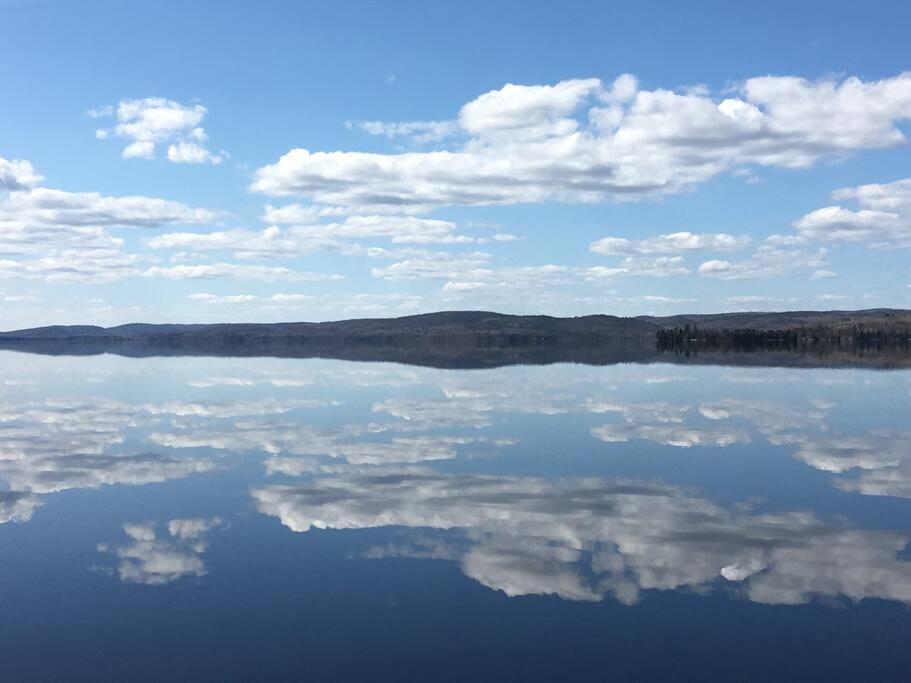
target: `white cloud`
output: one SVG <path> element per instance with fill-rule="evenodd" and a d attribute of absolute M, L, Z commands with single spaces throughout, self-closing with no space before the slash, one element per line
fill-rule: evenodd
<path fill-rule="evenodd" d="M 488 286 L 486 283 L 473 281 L 450 281 L 445 283 L 442 289 L 443 292 L 457 292 L 474 291 L 484 289 Z"/>
<path fill-rule="evenodd" d="M 590 281 L 604 279 L 612 279 L 620 277 L 666 277 L 689 274 L 689 269 L 685 267 L 682 257 L 678 256 L 669 257 L 665 256 L 652 258 L 630 256 L 622 260 L 619 266 L 611 267 L 599 266 L 588 268 L 585 272 L 586 279 Z"/>
<path fill-rule="evenodd" d="M 642 295 L 644 296 L 621 298 L 616 299 L 618 302 L 626 304 L 653 304 L 663 306 L 674 306 L 697 303 L 699 300 L 692 298 L 680 298 L 652 295 Z"/>
<path fill-rule="evenodd" d="M 35 245 L 34 251 L 44 252 L 44 256 L 13 260 L 0 258 L 0 278 L 28 279 L 39 279 L 51 283 L 74 283 L 78 282 L 95 283 L 111 282 L 136 274 L 136 258 L 121 251 L 118 244 L 108 249 L 89 246 L 65 249 Z"/>
<path fill-rule="evenodd" d="M 291 270 L 283 267 L 221 263 L 216 264 L 180 265 L 168 267 L 154 266 L 146 270 L 143 274 L 147 277 L 158 277 L 177 280 L 192 279 L 213 279 L 218 278 L 244 280 L 303 282 L 331 281 L 344 279 L 343 275 L 315 273 Z"/>
<path fill-rule="evenodd" d="M 551 264 L 532 266 L 497 266 L 492 263 L 492 255 L 482 252 L 463 252 L 459 253 L 439 252 L 420 252 L 387 266 L 372 268 L 371 273 L 374 277 L 389 281 L 428 280 L 438 280 L 445 281 L 440 291 L 443 306 L 451 307 L 454 300 L 459 299 L 461 305 L 465 305 L 464 297 L 475 294 L 483 298 L 483 305 L 490 306 L 494 296 L 514 297 L 517 290 L 526 291 L 530 290 L 545 291 L 553 288 L 572 284 L 577 281 L 577 270 L 566 266 Z M 478 306 L 474 301 L 468 306 Z"/>
<path fill-rule="evenodd" d="M 738 306 L 788 304 L 796 303 L 800 299 L 788 297 L 777 297 L 750 295 L 741 295 L 726 298 L 722 301 L 725 305 L 732 306 Z"/>
<path fill-rule="evenodd" d="M 208 139 L 207 133 L 199 125 L 207 113 L 206 107 L 199 105 L 186 105 L 160 97 L 151 97 L 134 100 L 122 100 L 116 109 L 110 106 L 88 111 L 89 117 L 100 118 L 116 115 L 117 123 L 109 128 L 96 130 L 97 139 L 107 139 L 114 136 L 130 141 L 121 153 L 123 158 L 155 159 L 157 144 L 169 143 L 167 157 L 171 162 L 197 164 L 201 163 L 220 164 L 226 156 L 225 152 L 213 153 L 204 146 Z"/>
<path fill-rule="evenodd" d="M 136 268 L 139 258 L 124 251 L 124 241 L 108 232 L 109 228 L 134 227 L 149 228 L 178 224 L 202 224 L 214 220 L 218 214 L 210 210 L 193 208 L 178 202 L 143 196 L 107 196 L 89 192 L 75 193 L 41 187 L 11 191 L 0 197 L 0 278 L 42 279 L 49 282 L 109 282 L 137 274 Z"/>
<path fill-rule="evenodd" d="M 688 232 L 675 232 L 641 240 L 632 240 L 616 237 L 605 237 L 590 244 L 590 251 L 605 255 L 639 255 L 662 254 L 695 251 L 738 251 L 743 249 L 750 243 L 750 236 L 735 236 L 723 233 L 715 234 L 696 234 Z"/>
<path fill-rule="evenodd" d="M 507 85 L 462 106 L 458 121 L 469 140 L 448 150 L 389 154 L 295 149 L 256 172 L 252 189 L 277 196 L 302 195 L 326 205 L 421 207 L 525 203 L 553 200 L 591 202 L 679 192 L 721 174 L 753 165 L 804 169 L 824 157 L 865 149 L 895 147 L 907 141 L 898 126 L 911 113 L 911 76 L 911 72 L 871 83 L 855 79 L 810 81 L 792 77 L 763 77 L 746 80 L 733 95 L 719 102 L 703 91 L 638 90 L 632 77 L 622 77 L 608 89 L 596 79 L 564 81 L 552 86 Z"/>
<path fill-rule="evenodd" d="M 463 106 L 459 114 L 459 124 L 468 133 L 483 138 L 506 136 L 513 141 L 571 134 L 577 130 L 579 124 L 571 116 L 586 98 L 601 91 L 601 83 L 599 79 L 565 80 L 552 86 L 548 85 L 522 86 L 509 83 L 499 90 L 488 92 Z"/>
<path fill-rule="evenodd" d="M 783 250 L 768 244 L 763 244 L 746 260 L 734 262 L 723 260 L 711 260 L 703 262 L 698 269 L 699 276 L 726 280 L 755 279 L 766 279 L 800 271 L 819 271 L 826 265 L 826 251 L 822 249 L 812 253 L 790 250 Z"/>
<path fill-rule="evenodd" d="M 192 208 L 179 202 L 144 196 L 106 196 L 92 192 L 71 192 L 41 187 L 24 191 L 11 192 L 5 199 L 0 198 L 0 221 L 9 220 L 32 224 L 62 226 L 157 227 L 169 224 L 203 224 L 216 220 L 217 214 L 211 210 Z"/>
<path fill-rule="evenodd" d="M 217 295 L 206 293 L 194 293 L 187 296 L 189 300 L 212 304 L 245 304 L 258 302 L 262 300 L 260 296 L 246 294 L 234 295 Z"/>
<path fill-rule="evenodd" d="M 835 200 L 856 201 L 860 209 L 850 209 L 839 205 L 820 208 L 806 215 L 796 222 L 797 237 L 806 241 L 865 242 L 874 247 L 887 248 L 911 246 L 911 179 L 903 179 L 887 184 L 871 184 L 837 190 L 832 195 Z"/>
<path fill-rule="evenodd" d="M 228 295 L 218 295 L 207 293 L 194 293 L 187 296 L 189 300 L 210 304 L 270 304 L 280 306 L 293 306 L 312 303 L 318 300 L 318 296 L 295 293 L 278 293 L 268 296 L 261 296 L 248 294 Z"/>
<path fill-rule="evenodd" d="M 318 248 L 337 246 L 333 240 L 317 240 L 307 241 L 298 239 L 277 227 L 273 226 L 260 231 L 235 230 L 200 233 L 183 232 L 179 233 L 167 233 L 148 240 L 147 244 L 152 248 L 161 249 L 191 250 L 195 252 L 214 251 L 229 251 L 237 258 L 244 259 L 290 257 L 308 254 Z"/>
<path fill-rule="evenodd" d="M 265 205 L 262 220 L 267 223 L 272 224 L 285 225 L 289 224 L 308 225 L 319 223 L 320 217 L 324 215 L 324 210 L 320 207 L 310 206 L 306 206 L 296 203 L 281 206 Z"/>
<path fill-rule="evenodd" d="M 114 113 L 114 109 L 112 105 L 105 105 L 101 107 L 89 109 L 86 113 L 90 118 L 99 118 L 112 116 Z"/>
<path fill-rule="evenodd" d="M 471 238 L 454 234 L 456 225 L 452 222 L 436 219 L 427 219 L 410 216 L 350 216 L 342 223 L 314 226 L 301 226 L 295 229 L 295 235 L 303 237 L 325 236 L 362 238 L 371 237 L 386 237 L 395 243 L 461 243 L 475 241 Z"/>
<path fill-rule="evenodd" d="M 150 160 L 155 158 L 155 143 L 151 141 L 136 141 L 126 146 L 122 152 L 122 158 L 126 159 L 130 159 L 134 158 Z"/>
<path fill-rule="evenodd" d="M 168 160 L 177 163 L 195 164 L 208 163 L 215 165 L 220 164 L 224 159 L 224 153 L 219 154 L 215 154 L 194 142 L 182 141 L 168 146 L 167 155 Z"/>
<path fill-rule="evenodd" d="M 338 250 L 348 254 L 361 254 L 369 251 L 350 240 L 380 238 L 403 244 L 454 244 L 476 242 L 475 238 L 457 234 L 455 222 L 406 216 L 378 215 L 353 215 L 339 222 L 297 224 L 285 229 L 274 225 L 258 232 L 247 230 L 218 231 L 207 233 L 169 233 L 149 240 L 148 244 L 153 248 L 204 251 L 230 251 L 237 258 L 246 259 L 300 256 L 324 249 Z M 319 221 L 305 211 L 298 217 Z M 287 221 L 300 212 L 295 211 L 282 217 Z M 509 241 L 513 236 L 500 235 L 498 241 Z"/>
<path fill-rule="evenodd" d="M 42 176 L 38 173 L 29 161 L 15 159 L 10 161 L 0 156 L 0 190 L 6 190 L 15 191 L 28 189 L 37 185 L 42 180 Z"/>
<path fill-rule="evenodd" d="M 884 184 L 870 184 L 836 190 L 833 194 L 833 198 L 837 200 L 855 200 L 863 207 L 875 210 L 886 211 L 894 211 L 906 213 L 911 211 L 911 178 Z"/>
<path fill-rule="evenodd" d="M 457 123 L 453 121 L 422 121 L 400 122 L 364 121 L 357 121 L 353 122 L 346 122 L 346 126 L 350 128 L 355 127 L 371 135 L 382 136 L 390 139 L 405 138 L 419 144 L 439 141 L 455 134 L 459 131 Z"/>
<path fill-rule="evenodd" d="M 390 280 L 436 279 L 441 280 L 486 280 L 494 275 L 490 263 L 491 255 L 483 252 L 461 253 L 450 253 L 440 252 L 406 259 L 384 267 L 372 268 L 371 272 L 374 277 Z"/>

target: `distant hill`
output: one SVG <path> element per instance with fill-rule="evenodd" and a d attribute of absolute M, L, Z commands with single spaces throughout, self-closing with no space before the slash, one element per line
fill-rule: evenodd
<path fill-rule="evenodd" d="M 108 328 L 84 325 L 43 327 L 0 333 L 0 348 L 44 354 L 85 355 L 108 353 L 136 357 L 170 355 L 317 357 L 367 361 L 383 361 L 451 368 L 478 368 L 504 365 L 568 362 L 591 364 L 627 362 L 699 362 L 755 365 L 893 367 L 911 367 L 911 357 L 906 348 L 854 348 L 853 342 L 799 343 L 800 349 L 752 343 L 745 346 L 729 331 L 808 330 L 827 338 L 829 332 L 841 333 L 855 326 L 880 330 L 900 330 L 905 341 L 911 334 L 911 310 L 873 309 L 861 311 L 811 311 L 772 313 L 728 313 L 626 318 L 606 315 L 572 317 L 520 316 L 478 311 L 452 311 L 385 319 L 360 319 L 318 323 L 296 322 L 268 324 L 130 324 Z M 735 344 L 690 344 L 692 335 L 680 334 L 685 326 L 698 327 L 701 335 L 712 334 L 734 339 Z M 683 347 L 661 345 L 661 336 L 684 337 Z"/>
<path fill-rule="evenodd" d="M 657 326 L 652 322 L 642 319 L 597 315 L 568 318 L 545 316 L 520 316 L 478 311 L 451 311 L 393 318 L 360 319 L 315 323 L 301 322 L 260 324 L 244 323 L 165 325 L 135 323 L 108 328 L 93 326 L 51 326 L 0 333 L 0 339 L 29 339 L 68 340 L 101 338 L 131 340 L 161 338 L 199 339 L 220 337 L 241 338 L 282 338 L 295 337 L 307 340 L 346 339 L 375 339 L 393 337 L 430 337 L 455 339 L 465 336 L 485 335 L 495 337 L 511 337 L 555 340 L 576 337 L 640 337 L 655 333 Z"/>
<path fill-rule="evenodd" d="M 708 329 L 725 329 L 758 330 L 800 328 L 818 328 L 841 329 L 855 325 L 886 328 L 896 326 L 911 327 L 911 311 L 900 309 L 867 309 L 855 311 L 834 310 L 830 311 L 749 312 L 740 312 L 713 314 L 683 314 L 663 317 L 639 316 L 637 320 L 652 323 L 663 328 L 683 327 L 687 325 Z"/>
<path fill-rule="evenodd" d="M 373 318 L 323 322 L 184 324 L 154 324 L 134 323 L 107 328 L 87 325 L 39 327 L 0 333 L 0 339 L 46 340 L 109 339 L 133 340 L 161 338 L 179 339 L 228 338 L 297 338 L 306 340 L 404 338 L 457 338 L 480 335 L 557 341 L 561 339 L 593 337 L 636 338 L 655 334 L 657 330 L 688 325 L 708 329 L 733 329 L 840 328 L 857 324 L 868 326 L 911 326 L 911 311 L 894 309 L 869 309 L 857 311 L 745 312 L 710 314 L 685 314 L 662 317 L 647 316 L 623 317 L 604 315 L 565 317 L 511 315 L 480 311 L 449 311 L 393 318 Z"/>

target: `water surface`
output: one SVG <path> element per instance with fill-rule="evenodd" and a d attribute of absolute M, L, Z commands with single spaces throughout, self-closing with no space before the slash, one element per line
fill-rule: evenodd
<path fill-rule="evenodd" d="M 911 673 L 911 420 L 911 371 L 734 367 L 652 364 L 516 366 L 481 370 L 454 370 L 316 359 L 59 357 L 0 352 L 0 651 L 4 680 L 323 679 L 464 680 L 905 680 Z"/>

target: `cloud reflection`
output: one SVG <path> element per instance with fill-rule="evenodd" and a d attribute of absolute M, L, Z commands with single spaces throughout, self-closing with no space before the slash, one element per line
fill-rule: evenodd
<path fill-rule="evenodd" d="M 174 519 L 166 524 L 167 535 L 161 535 L 156 523 L 125 523 L 122 527 L 129 540 L 126 544 L 119 545 L 99 544 L 98 551 L 104 554 L 112 554 L 119 559 L 116 570 L 121 581 L 128 583 L 139 583 L 149 585 L 163 585 L 187 576 L 202 576 L 207 573 L 202 557 L 208 546 L 205 533 L 224 524 L 219 517 L 212 518 Z"/>
<path fill-rule="evenodd" d="M 134 406 L 107 399 L 50 399 L 42 403 L 0 404 L 0 485 L 0 523 L 12 521 L 27 522 L 42 503 L 41 496 L 73 489 L 96 488 L 107 485 L 142 485 L 167 481 L 214 470 L 217 464 L 210 458 L 190 457 L 185 458 L 153 453 L 116 453 L 111 450 L 124 444 L 127 430 L 158 419 L 148 406 Z"/>
<path fill-rule="evenodd" d="M 911 563 L 897 558 L 909 538 L 896 532 L 864 530 L 822 521 L 811 512 L 753 513 L 739 508 L 729 509 L 675 487 L 639 482 L 596 479 L 545 480 L 540 478 L 437 474 L 427 470 L 400 472 L 381 470 L 320 478 L 304 484 L 257 487 L 250 492 L 260 513 L 275 516 L 292 531 L 305 532 L 312 528 L 347 529 L 400 526 L 417 530 L 426 537 L 430 530 L 457 531 L 467 543 L 464 549 L 437 550 L 440 557 L 457 556 L 465 575 L 509 595 L 552 594 L 571 600 L 599 600 L 609 595 L 630 605 L 639 599 L 640 591 L 706 587 L 719 582 L 734 585 L 751 601 L 769 604 L 799 604 L 818 596 L 845 596 L 853 600 L 881 598 L 911 603 Z M 408 555 L 408 545 L 400 545 L 397 554 Z M 388 548 L 372 556 L 395 554 Z"/>

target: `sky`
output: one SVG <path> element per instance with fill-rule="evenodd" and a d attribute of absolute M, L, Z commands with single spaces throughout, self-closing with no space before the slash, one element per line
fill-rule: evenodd
<path fill-rule="evenodd" d="M 907 39 L 911 2 L 410 2 L 155 2 L 0 0 L 0 329 L 55 324 L 325 320 L 467 309 L 562 315 L 911 307 L 911 54 Z"/>

